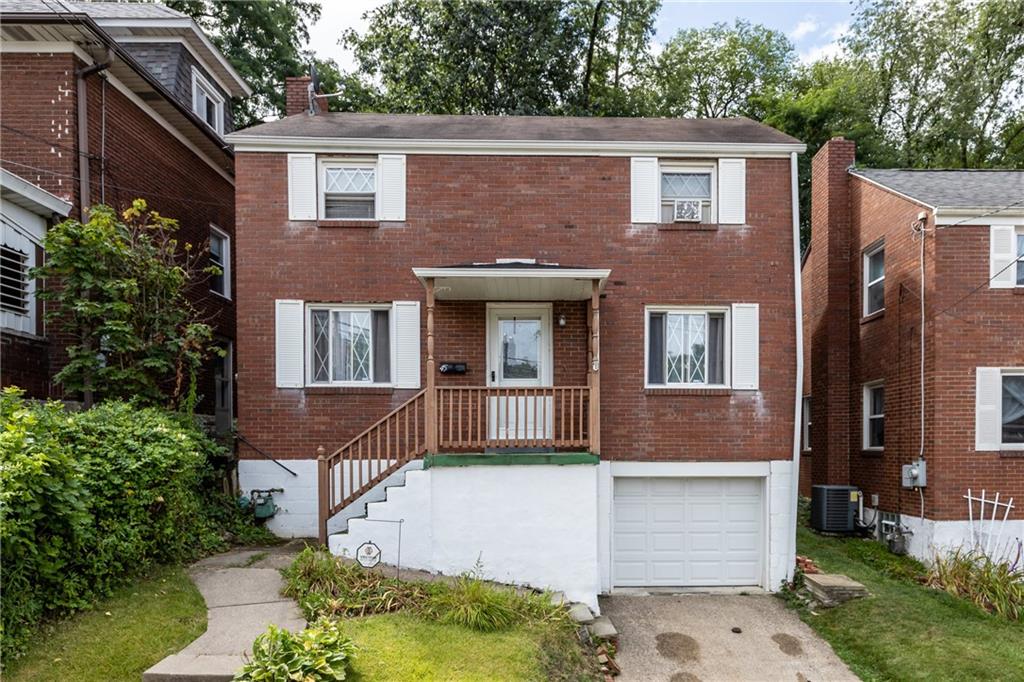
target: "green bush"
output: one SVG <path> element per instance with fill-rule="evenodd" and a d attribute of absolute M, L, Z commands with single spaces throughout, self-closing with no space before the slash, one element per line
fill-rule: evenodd
<path fill-rule="evenodd" d="M 33 626 L 46 616 L 58 616 L 83 607 L 155 564 L 185 560 L 223 547 L 222 522 L 232 520 L 231 514 L 211 503 L 216 497 L 203 491 L 210 488 L 208 460 L 221 448 L 190 421 L 175 414 L 120 402 L 107 402 L 85 412 L 69 413 L 58 403 L 39 404 L 23 401 L 18 391 L 9 388 L 0 398 L 0 539 L 2 628 L 0 642 L 5 660 L 21 651 Z"/>
<path fill-rule="evenodd" d="M 963 551 L 959 549 L 946 556 L 937 555 L 928 578 L 929 585 L 970 601 L 990 612 L 1011 620 L 1021 620 L 1024 616 L 1024 571 L 1012 568 L 1007 562 L 995 562 L 981 552 Z"/>
<path fill-rule="evenodd" d="M 305 682 L 336 681 L 345 680 L 356 648 L 352 640 L 342 634 L 336 622 L 329 619 L 321 619 L 300 633 L 295 634 L 271 625 L 266 633 L 260 635 L 254 642 L 252 656 L 234 678 L 238 682 L 276 682 L 284 680 L 301 680 Z"/>

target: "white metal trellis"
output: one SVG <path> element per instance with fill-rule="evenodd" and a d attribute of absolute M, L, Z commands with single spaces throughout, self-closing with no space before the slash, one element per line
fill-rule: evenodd
<path fill-rule="evenodd" d="M 996 492 L 994 498 L 989 498 L 983 488 L 980 497 L 974 496 L 970 488 L 963 497 L 967 500 L 971 546 L 972 550 L 979 550 L 991 558 L 993 549 L 998 552 L 1004 528 L 1010 513 L 1014 507 L 1014 497 L 1001 503 L 1000 493 Z M 978 503 L 978 522 L 976 530 L 974 511 L 975 502 Z M 998 533 L 993 544 L 993 532 L 998 524 Z M 1002 519 L 997 521 L 1000 508 L 1004 509 Z M 987 532 L 982 531 L 987 522 Z M 984 548 L 982 548 L 982 541 L 984 535 Z M 987 507 L 991 510 L 990 516 Z"/>

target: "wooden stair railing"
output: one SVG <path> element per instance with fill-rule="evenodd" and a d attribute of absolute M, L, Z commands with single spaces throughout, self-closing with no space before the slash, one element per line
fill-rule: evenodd
<path fill-rule="evenodd" d="M 329 519 L 407 463 L 426 453 L 426 389 L 424 389 L 359 434 L 329 456 L 322 446 L 318 449 L 318 475 L 319 539 L 322 545 L 327 543 L 327 523 Z"/>

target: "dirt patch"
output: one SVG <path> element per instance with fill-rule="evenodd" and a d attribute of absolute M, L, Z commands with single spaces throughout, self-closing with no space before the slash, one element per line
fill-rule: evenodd
<path fill-rule="evenodd" d="M 672 675 L 669 682 L 702 682 L 701 679 L 692 673 L 686 672 L 678 672 Z"/>
<path fill-rule="evenodd" d="M 669 632 L 656 635 L 657 650 L 664 657 L 680 662 L 687 662 L 699 660 L 699 643 L 691 637 L 677 632 Z"/>
<path fill-rule="evenodd" d="M 770 637 L 779 647 L 782 652 L 792 656 L 798 656 L 803 654 L 803 648 L 798 639 L 788 634 L 782 633 L 778 633 Z"/>

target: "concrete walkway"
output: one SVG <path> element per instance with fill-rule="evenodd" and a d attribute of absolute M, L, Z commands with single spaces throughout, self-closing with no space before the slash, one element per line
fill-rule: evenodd
<path fill-rule="evenodd" d="M 284 582 L 278 570 L 288 566 L 306 542 L 297 540 L 275 547 L 237 549 L 201 560 L 188 569 L 190 576 L 206 602 L 208 623 L 206 632 L 180 652 L 164 659 L 143 674 L 143 682 L 198 682 L 229 681 L 244 662 L 244 655 L 250 654 L 252 642 L 272 624 L 294 631 L 304 629 L 306 623 L 296 603 L 280 595 Z"/>
<path fill-rule="evenodd" d="M 778 598 L 768 595 L 713 594 L 617 595 L 600 599 L 602 613 L 610 617 L 620 632 L 616 661 L 623 671 L 617 682 L 657 681 L 686 682 L 772 682 L 854 682 L 858 679 L 823 640 Z"/>

